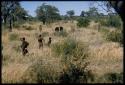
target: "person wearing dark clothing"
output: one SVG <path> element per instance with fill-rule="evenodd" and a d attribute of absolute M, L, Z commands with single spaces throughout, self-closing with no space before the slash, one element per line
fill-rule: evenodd
<path fill-rule="evenodd" d="M 42 46 L 43 49 L 43 43 L 44 39 L 43 39 L 42 35 L 39 35 L 38 40 L 39 46 L 39 50 Z"/>
<path fill-rule="evenodd" d="M 27 48 L 29 45 L 30 44 L 26 41 L 25 40 L 24 36 L 22 39 L 21 37 L 22 45 L 21 43 L 22 54 L 25 56 L 28 52 Z"/>
<path fill-rule="evenodd" d="M 49 37 L 48 45 L 50 48 L 50 46 L 52 39 L 53 38 Z"/>

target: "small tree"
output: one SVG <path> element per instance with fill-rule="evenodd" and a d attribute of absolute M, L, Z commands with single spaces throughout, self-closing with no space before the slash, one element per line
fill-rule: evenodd
<path fill-rule="evenodd" d="M 71 21 L 75 13 L 74 10 L 69 10 L 71 11 L 67 11 L 67 15 L 70 17 Z"/>
<path fill-rule="evenodd" d="M 60 18 L 59 10 L 54 6 L 48 5 L 47 6 L 44 2 L 42 5 L 38 7 L 36 11 L 37 17 L 39 20 L 43 22 L 43 24 L 47 23 L 48 22 L 53 22 L 55 20 L 59 20 Z"/>
<path fill-rule="evenodd" d="M 76 21 L 78 21 L 77 26 L 80 27 L 87 27 L 89 24 L 90 20 L 86 18 L 80 18 Z"/>

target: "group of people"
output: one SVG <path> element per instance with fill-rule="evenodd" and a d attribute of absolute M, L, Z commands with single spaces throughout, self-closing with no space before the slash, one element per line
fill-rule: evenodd
<path fill-rule="evenodd" d="M 28 47 L 29 46 L 29 42 L 25 40 L 25 37 L 21 38 L 20 39 L 22 43 L 20 47 L 21 47 L 22 54 L 25 56 L 28 52 L 27 46 Z M 40 34 L 38 38 L 39 47 L 38 45 L 39 49 L 42 47 L 43 49 L 43 44 L 44 40 L 41 34 Z M 50 48 L 51 40 L 52 42 L 51 38 L 52 39 L 50 36 L 47 44 Z"/>
<path fill-rule="evenodd" d="M 27 46 L 28 47 L 29 46 L 29 42 L 26 41 L 24 36 L 23 38 L 21 38 L 22 43 L 21 46 L 22 54 L 25 56 L 28 52 Z M 39 49 L 42 48 L 43 48 L 43 42 L 45 41 L 41 34 L 38 36 L 38 40 L 39 46 L 38 45 Z M 58 32 L 63 31 L 63 27 L 56 27 L 55 30 L 55 32 Z M 52 40 L 52 39 L 50 36 L 47 44 L 49 46 L 49 48 Z M 39 26 L 39 30 L 41 33 L 42 29 L 42 25 Z"/>

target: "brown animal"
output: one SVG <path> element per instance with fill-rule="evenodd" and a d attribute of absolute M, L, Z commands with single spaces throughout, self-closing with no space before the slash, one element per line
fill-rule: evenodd
<path fill-rule="evenodd" d="M 25 42 L 25 37 L 19 39 L 22 41 L 21 47 L 23 56 L 24 55 L 25 56 L 28 52 L 27 48 L 29 45 L 29 44 L 26 40 Z"/>
<path fill-rule="evenodd" d="M 60 32 L 63 31 L 63 27 L 60 27 Z"/>
<path fill-rule="evenodd" d="M 39 46 L 39 50 L 42 46 L 43 49 L 43 43 L 44 39 L 43 39 L 42 35 L 39 35 L 38 40 Z"/>
<path fill-rule="evenodd" d="M 56 27 L 55 30 L 55 32 L 59 32 L 59 27 Z"/>

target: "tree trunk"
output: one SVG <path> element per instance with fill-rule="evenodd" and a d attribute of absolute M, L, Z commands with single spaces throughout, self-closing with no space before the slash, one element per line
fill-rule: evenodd
<path fill-rule="evenodd" d="M 3 20 L 4 18 L 4 23 L 6 26 L 6 22 L 7 16 L 4 16 Z"/>
<path fill-rule="evenodd" d="M 12 21 L 10 19 L 9 26 L 10 24 L 9 31 L 10 32 L 12 32 Z"/>

